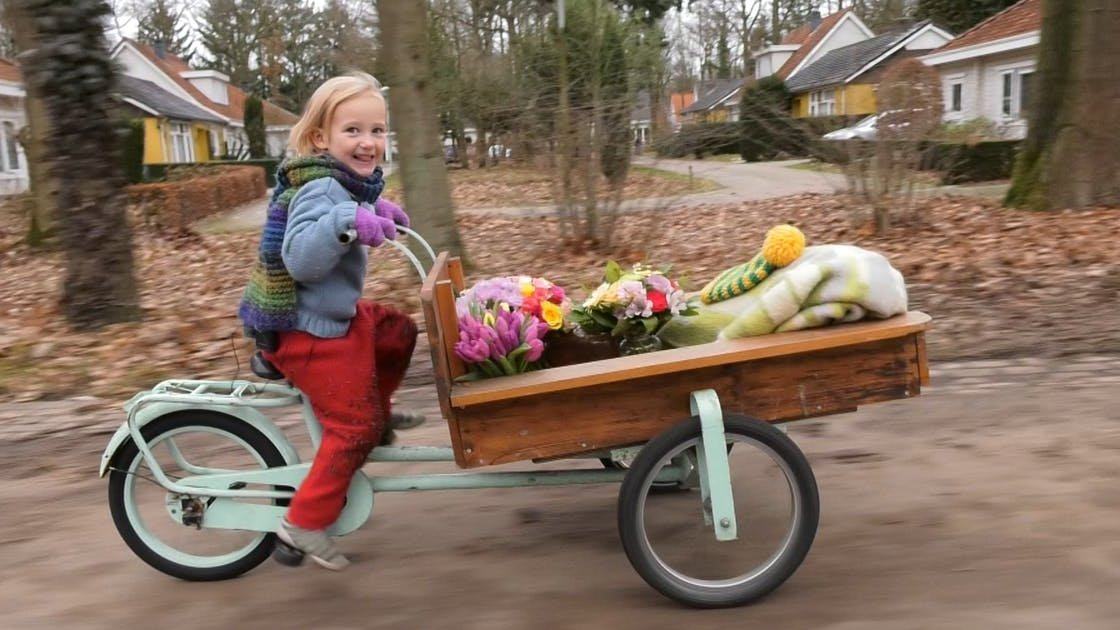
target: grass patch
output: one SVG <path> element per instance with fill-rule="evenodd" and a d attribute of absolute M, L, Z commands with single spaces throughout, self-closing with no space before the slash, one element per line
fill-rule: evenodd
<path fill-rule="evenodd" d="M 645 175 L 651 177 L 676 184 L 683 184 L 687 187 L 691 178 L 692 186 L 684 191 L 689 193 L 706 192 L 723 188 L 720 184 L 708 179 L 693 176 L 691 177 L 687 174 L 645 166 L 631 166 L 631 171 L 640 173 Z"/>
<path fill-rule="evenodd" d="M 843 174 L 843 169 L 837 165 L 816 160 L 809 161 L 787 166 L 790 168 L 801 170 L 839 174 Z"/>

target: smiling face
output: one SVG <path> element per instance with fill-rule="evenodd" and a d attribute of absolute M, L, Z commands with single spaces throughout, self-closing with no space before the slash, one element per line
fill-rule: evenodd
<path fill-rule="evenodd" d="M 386 109 L 384 99 L 372 93 L 365 93 L 345 100 L 337 106 L 326 129 L 316 130 L 312 137 L 313 144 L 319 151 L 325 151 L 363 177 L 371 176 L 384 155 L 386 143 Z"/>

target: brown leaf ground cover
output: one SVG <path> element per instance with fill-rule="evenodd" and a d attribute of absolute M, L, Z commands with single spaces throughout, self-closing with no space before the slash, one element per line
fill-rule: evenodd
<path fill-rule="evenodd" d="M 1120 351 L 1120 252 L 1112 241 L 1120 229 L 1120 210 L 1038 213 L 1007 210 L 985 201 L 943 198 L 923 201 L 912 218 L 898 220 L 888 234 L 874 235 L 862 226 L 850 198 L 828 195 L 803 195 L 767 201 L 628 214 L 621 220 L 615 247 L 601 252 L 562 245 L 554 219 L 460 212 L 459 223 L 473 267 L 470 278 L 519 272 L 547 276 L 581 297 L 598 279 L 605 259 L 673 264 L 673 273 L 694 289 L 717 272 L 754 254 L 770 225 L 791 222 L 804 229 L 810 243 L 849 243 L 883 252 L 908 280 L 912 307 L 933 314 L 936 327 L 928 339 L 932 359 Z M 136 262 L 144 321 L 112 326 L 97 333 L 76 334 L 68 331 L 57 307 L 64 258 L 59 251 L 31 251 L 19 242 L 25 226 L 10 212 L 0 217 L 0 400 L 26 400 L 85 394 L 119 400 L 168 376 L 229 378 L 247 375 L 248 345 L 241 339 L 235 309 L 257 246 L 256 233 L 172 237 L 144 231 L 136 233 Z M 418 279 L 396 251 L 384 247 L 372 256 L 365 295 L 418 312 Z"/>
<path fill-rule="evenodd" d="M 453 197 L 458 208 L 487 208 L 508 206 L 512 198 L 520 205 L 540 205 L 553 203 L 558 194 L 555 175 L 551 170 L 533 168 L 507 163 L 483 169 L 452 169 L 448 171 Z M 707 191 L 719 188 L 714 182 L 700 178 L 693 178 L 690 184 L 689 176 L 641 166 L 632 166 L 622 193 L 623 199 L 673 196 Z M 394 174 L 387 179 L 386 195 L 392 199 L 403 199 L 400 177 Z M 597 194 L 603 199 L 609 195 L 608 187 L 604 184 L 599 187 Z M 576 177 L 577 195 L 585 193 Z"/>

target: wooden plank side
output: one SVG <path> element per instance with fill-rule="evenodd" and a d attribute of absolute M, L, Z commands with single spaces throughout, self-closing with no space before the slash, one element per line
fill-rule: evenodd
<path fill-rule="evenodd" d="M 703 367 L 683 372 L 655 375 L 623 382 L 604 383 L 570 391 L 554 392 L 456 409 L 464 454 L 460 466 L 472 467 L 525 460 L 568 456 L 596 450 L 644 442 L 689 416 L 689 393 L 709 387 L 717 391 L 725 412 L 747 414 L 773 423 L 848 411 L 862 404 L 918 395 L 919 380 L 913 335 L 794 355 L 772 357 L 746 362 Z"/>
<path fill-rule="evenodd" d="M 746 339 L 726 340 L 690 347 L 561 367 L 508 377 L 454 385 L 452 393 L 452 404 L 460 408 L 493 402 L 614 382 L 621 382 L 644 377 L 812 351 L 828 348 L 856 345 L 883 339 L 905 337 L 928 328 L 931 317 L 917 310 L 885 320 L 852 323 L 811 330 L 782 333 Z"/>
<path fill-rule="evenodd" d="M 930 382 L 930 376 L 928 358 L 926 347 L 925 333 L 917 333 L 915 341 L 916 345 L 920 385 L 924 386 L 928 386 Z"/>
<path fill-rule="evenodd" d="M 451 282 L 447 280 L 441 280 L 436 283 L 434 306 L 440 325 L 440 334 L 443 340 L 442 349 L 445 355 L 449 371 L 449 375 L 452 383 L 460 376 L 464 375 L 467 371 L 463 361 L 454 353 L 454 345 L 459 339 L 459 330 L 455 302 L 455 297 Z"/>
<path fill-rule="evenodd" d="M 461 292 L 466 289 L 465 282 L 465 275 L 460 257 L 452 257 L 448 259 L 448 276 L 456 292 Z"/>
<path fill-rule="evenodd" d="M 438 282 L 446 281 L 448 273 L 447 266 L 448 254 L 444 252 L 438 256 L 422 286 L 421 293 L 421 302 L 425 323 L 425 328 L 428 338 L 436 388 L 442 414 L 447 421 L 452 445 L 458 465 L 465 466 L 467 461 L 462 456 L 461 437 L 455 409 L 450 403 L 451 381 L 451 369 L 444 348 L 443 324 L 439 315 L 436 288 Z"/>

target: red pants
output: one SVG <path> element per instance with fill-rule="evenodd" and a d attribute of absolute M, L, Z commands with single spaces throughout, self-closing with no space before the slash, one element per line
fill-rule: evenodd
<path fill-rule="evenodd" d="M 338 338 L 322 338 L 300 331 L 281 332 L 278 352 L 263 354 L 290 381 L 307 396 L 323 429 L 322 441 L 306 478 L 294 495 L 286 517 L 291 524 L 307 529 L 325 529 L 337 519 L 343 508 L 346 492 L 354 474 L 363 464 L 372 448 L 378 444 L 390 411 L 390 396 L 400 384 L 411 358 L 417 337 L 417 327 L 410 317 L 398 311 L 361 299 L 346 335 Z"/>

